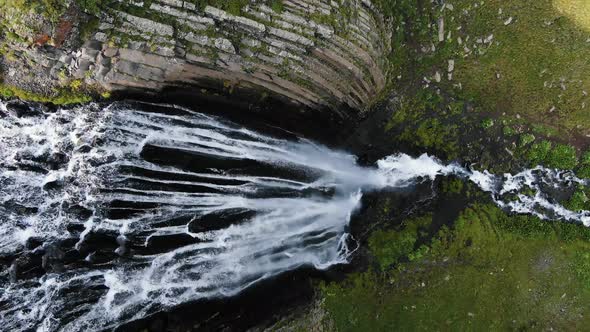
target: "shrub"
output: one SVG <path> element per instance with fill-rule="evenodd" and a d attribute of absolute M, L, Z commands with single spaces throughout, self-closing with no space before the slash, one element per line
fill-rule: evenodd
<path fill-rule="evenodd" d="M 545 162 L 546 165 L 552 168 L 565 169 L 573 169 L 578 163 L 575 149 L 573 146 L 561 144 L 557 144 L 553 149 L 552 148 L 546 157 Z"/>
<path fill-rule="evenodd" d="M 102 0 L 76 0 L 77 3 L 80 8 L 86 12 L 93 15 L 98 15 L 100 12 L 101 7 L 102 3 Z"/>
<path fill-rule="evenodd" d="M 405 230 L 401 231 L 377 231 L 372 234 L 369 240 L 369 248 L 378 261 L 382 269 L 385 269 L 389 266 L 395 263 L 412 252 L 416 241 L 416 233 L 412 230 Z"/>
<path fill-rule="evenodd" d="M 551 149 L 551 142 L 545 140 L 538 143 L 533 144 L 529 150 L 527 155 L 527 159 L 532 163 L 535 164 L 539 164 L 543 162 L 546 158 L 548 154 Z"/>
<path fill-rule="evenodd" d="M 489 119 L 484 119 L 481 123 L 481 127 L 485 129 L 487 129 L 491 128 L 494 124 L 494 123 L 493 119 L 487 118 Z"/>
<path fill-rule="evenodd" d="M 69 85 L 72 91 L 78 91 L 82 85 L 82 81 L 78 79 L 70 82 L 70 85 Z"/>
<path fill-rule="evenodd" d="M 269 4 L 273 11 L 274 11 L 277 13 L 282 13 L 284 9 L 283 1 L 281 0 L 271 0 Z"/>
<path fill-rule="evenodd" d="M 590 178 L 590 165 L 586 164 L 585 164 L 581 166 L 576 170 L 576 175 L 581 178 Z"/>
<path fill-rule="evenodd" d="M 588 198 L 586 194 L 583 190 L 579 189 L 572 194 L 572 195 L 569 200 L 564 203 L 564 206 L 569 209 L 574 211 L 578 211 L 586 209 L 587 201 L 588 203 Z"/>
<path fill-rule="evenodd" d="M 531 134 L 525 134 L 520 137 L 519 144 L 520 147 L 524 147 L 528 145 L 534 141 L 535 140 L 535 136 Z"/>
<path fill-rule="evenodd" d="M 503 134 L 506 136 L 512 136 L 516 134 L 515 130 L 511 127 L 511 126 L 507 125 L 503 127 Z"/>

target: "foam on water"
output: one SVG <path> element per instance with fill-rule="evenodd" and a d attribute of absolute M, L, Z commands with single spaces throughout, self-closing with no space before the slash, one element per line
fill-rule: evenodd
<path fill-rule="evenodd" d="M 545 219 L 559 219 L 590 224 L 588 211 L 570 211 L 553 201 L 544 189 L 586 182 L 570 174 L 538 167 L 515 175 L 496 175 L 444 164 L 427 154 L 416 158 L 403 154 L 392 155 L 377 162 L 376 167 L 359 167 L 354 156 L 306 140 L 290 141 L 270 137 L 214 117 L 174 106 L 116 103 L 103 107 L 95 104 L 51 113 L 37 109 L 17 117 L 0 101 L 0 261 L 11 261 L 0 275 L 0 318 L 7 330 L 72 331 L 90 331 L 110 328 L 180 304 L 204 298 L 234 295 L 257 282 L 303 266 L 325 269 L 336 264 L 346 263 L 356 246 L 346 231 L 351 216 L 359 206 L 363 192 L 388 188 L 406 188 L 420 182 L 451 174 L 468 179 L 490 193 L 497 204 L 513 212 L 534 214 Z M 33 273 L 28 270 L 36 259 L 42 261 L 43 273 Z M 519 194 L 524 187 L 534 190 L 535 196 Z"/>

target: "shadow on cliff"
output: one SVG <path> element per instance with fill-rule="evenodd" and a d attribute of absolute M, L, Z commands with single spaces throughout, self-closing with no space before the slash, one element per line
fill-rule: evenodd
<path fill-rule="evenodd" d="M 211 80 L 194 82 L 189 85 L 168 85 L 160 91 L 147 91 L 143 89 L 133 89 L 129 88 L 114 91 L 111 99 L 115 101 L 126 100 L 145 102 L 173 104 L 186 107 L 204 113 L 219 116 L 258 131 L 278 137 L 285 138 L 304 137 L 334 147 L 343 147 L 346 140 L 361 120 L 358 111 L 343 105 L 335 109 L 327 107 L 316 109 L 306 107 L 285 97 L 266 91 L 236 86 L 224 86 L 224 82 Z"/>

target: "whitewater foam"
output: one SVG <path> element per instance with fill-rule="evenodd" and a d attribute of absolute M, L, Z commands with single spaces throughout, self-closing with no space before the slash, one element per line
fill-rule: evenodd
<path fill-rule="evenodd" d="M 515 175 L 498 175 L 466 169 L 455 164 L 446 165 L 426 153 L 416 158 L 403 154 L 393 155 L 378 161 L 376 167 L 360 167 L 353 156 L 306 140 L 290 141 L 264 135 L 212 116 L 169 105 L 114 103 L 106 107 L 94 104 L 51 113 L 38 110 L 26 116 L 17 117 L 0 103 L 0 166 L 0 256 L 13 259 L 11 267 L 0 273 L 0 314 L 5 328 L 14 331 L 34 329 L 45 331 L 89 331 L 107 329 L 183 303 L 209 297 L 234 295 L 255 283 L 303 266 L 325 269 L 348 261 L 356 246 L 347 231 L 351 216 L 360 205 L 362 192 L 394 188 L 406 188 L 440 176 L 455 175 L 471 181 L 489 193 L 499 206 L 517 213 L 530 213 L 545 219 L 561 219 L 590 225 L 590 214 L 586 211 L 570 211 L 553 201 L 543 188 L 587 183 L 572 174 L 538 167 Z M 22 254 L 43 258 L 45 272 L 38 276 L 27 273 Z M 533 196 L 520 193 L 525 187 L 534 192 Z"/>

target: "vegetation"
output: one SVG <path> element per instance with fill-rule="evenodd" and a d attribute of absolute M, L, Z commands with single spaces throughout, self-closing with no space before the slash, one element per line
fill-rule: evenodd
<path fill-rule="evenodd" d="M 481 123 L 482 128 L 486 129 L 491 128 L 494 124 L 494 123 L 493 119 L 487 118 L 489 119 L 484 119 Z"/>
<path fill-rule="evenodd" d="M 531 166 L 538 164 L 563 169 L 576 169 L 580 176 L 590 176 L 590 164 L 578 164 L 578 158 L 587 145 L 578 140 L 575 146 L 563 142 L 573 142 L 574 135 L 590 135 L 590 119 L 585 112 L 590 86 L 590 66 L 585 65 L 585 55 L 590 51 L 588 13 L 590 3 L 573 0 L 539 1 L 533 6 L 523 6 L 519 0 L 493 0 L 478 4 L 468 0 L 447 1 L 444 7 L 407 0 L 379 1 L 375 3 L 388 17 L 395 30 L 392 40 L 393 50 L 390 56 L 390 88 L 399 93 L 399 103 L 385 129 L 413 148 L 426 150 L 451 159 L 459 157 L 477 159 L 473 151 L 490 150 L 490 159 L 483 154 L 482 167 L 496 166 L 504 170 L 526 163 Z M 458 116 L 453 116 L 448 103 L 462 103 L 467 108 Z M 439 22 L 444 22 L 444 29 L 439 37 Z M 488 136 L 483 142 L 477 142 L 477 137 Z"/>
<path fill-rule="evenodd" d="M 94 33 L 98 31 L 98 28 L 100 23 L 98 18 L 94 17 L 80 25 L 80 37 L 82 41 L 85 41 L 89 39 Z"/>
<path fill-rule="evenodd" d="M 108 0 L 75 0 L 79 7 L 87 13 L 94 15 L 98 15 L 99 14 L 102 7 L 110 1 Z"/>
<path fill-rule="evenodd" d="M 430 90 L 420 90 L 413 96 L 406 96 L 399 102 L 399 107 L 385 127 L 385 131 L 391 131 L 392 135 L 395 135 L 395 139 L 451 159 L 459 156 L 458 142 L 460 137 L 458 130 L 460 124 L 466 121 L 464 117 L 465 112 L 463 103 L 447 99 Z"/>
<path fill-rule="evenodd" d="M 528 146 L 531 143 L 535 141 L 535 136 L 532 134 L 528 133 L 526 134 L 522 134 L 524 135 L 520 136 L 519 143 L 519 147 L 523 148 L 524 147 Z"/>
<path fill-rule="evenodd" d="M 241 15 L 243 8 L 249 4 L 249 0 L 234 0 L 230 1 L 222 0 L 190 0 L 200 8 L 203 9 L 208 5 L 210 5 L 224 10 L 228 12 L 233 15 Z"/>
<path fill-rule="evenodd" d="M 271 0 L 269 3 L 270 8 L 271 8 L 277 13 L 282 13 L 284 9 L 283 1 L 281 0 Z"/>
<path fill-rule="evenodd" d="M 328 322 L 339 331 L 444 330 L 542 330 L 546 329 L 573 330 L 582 328 L 590 322 L 590 318 L 583 314 L 590 303 L 590 258 L 587 253 L 590 248 L 590 229 L 562 223 L 547 223 L 532 217 L 507 215 L 492 204 L 475 204 L 463 210 L 450 227 L 443 226 L 430 242 L 427 251 L 422 249 L 422 258 L 412 261 L 399 256 L 399 251 L 392 250 L 388 257 L 379 245 L 375 254 L 380 262 L 389 262 L 378 269 L 352 275 L 343 283 L 322 284 L 321 291 Z M 394 239 L 395 235 L 379 230 L 377 237 Z M 394 268 L 383 267 L 395 264 Z M 419 218 L 420 223 L 427 219 Z"/>
<path fill-rule="evenodd" d="M 413 253 L 418 239 L 421 235 L 424 226 L 428 226 L 431 220 L 431 216 L 426 216 L 410 220 L 402 225 L 402 230 L 390 231 L 386 231 L 380 230 L 373 233 L 369 239 L 369 247 L 382 268 L 385 269 L 397 262 Z"/>
<path fill-rule="evenodd" d="M 572 169 L 576 166 L 578 162 L 575 148 L 570 145 L 558 144 L 551 149 L 546 158 L 544 162 L 548 167 L 560 169 Z"/>
<path fill-rule="evenodd" d="M 582 0 L 487 0 L 483 2 L 468 0 L 447 0 L 443 8 L 435 1 L 397 0 L 373 0 L 394 29 L 388 70 L 389 91 L 395 91 L 394 109 L 384 129 L 392 146 L 413 151 L 429 152 L 446 159 L 461 159 L 481 168 L 502 171 L 540 164 L 554 168 L 575 170 L 577 175 L 590 178 L 590 153 L 587 140 L 579 139 L 590 135 L 589 99 L 590 69 L 588 65 L 590 22 L 590 3 Z M 341 331 L 444 330 L 580 330 L 590 326 L 590 316 L 585 312 L 590 305 L 590 230 L 575 224 L 542 221 L 535 217 L 506 214 L 461 180 L 450 177 L 441 182 L 439 203 L 447 208 L 446 203 L 458 197 L 467 201 L 456 215 L 441 217 L 434 212 L 423 215 L 411 215 L 400 221 L 380 220 L 382 227 L 372 232 L 364 244 L 370 251 L 370 269 L 350 276 L 343 282 L 323 283 L 318 290 L 325 316 L 325 324 Z M 0 84 L 0 95 L 36 101 L 68 104 L 90 101 L 81 80 L 67 81 L 65 74 L 61 78 L 67 86 L 49 96 L 35 94 Z M 63 0 L 0 0 L 0 7 L 40 13 L 57 23 L 65 10 Z M 590 210 L 590 190 L 580 185 L 566 194 L 562 204 L 572 210 Z M 201 8 L 211 4 L 234 15 L 242 14 L 249 0 L 190 0 Z M 340 14 L 345 20 L 336 19 L 335 15 L 311 14 L 312 19 L 340 30 L 342 21 L 356 17 L 350 6 L 342 5 Z M 106 0 L 75 0 L 85 12 L 97 15 Z M 94 19 L 81 26 L 81 35 L 84 40 L 95 30 L 99 20 Z M 282 0 L 265 0 L 276 14 L 285 11 Z M 284 61 L 278 75 L 288 77 L 289 61 Z M 128 9 L 141 16 L 151 2 L 146 0 L 143 8 Z M 8 31 L 6 37 L 17 41 L 21 36 Z M 234 86 L 228 80 L 223 86 L 230 92 Z M 444 22 L 444 30 L 439 40 L 439 22 Z M 120 36 L 122 45 L 130 40 L 128 36 Z M 203 34 L 216 35 L 214 28 Z"/>
<path fill-rule="evenodd" d="M 36 1 L 26 0 L 0 0 L 0 8 L 3 8 L 3 10 L 15 10 L 21 12 L 26 12 L 33 11 L 43 15 L 48 18 L 53 22 L 57 22 L 59 18 L 65 9 L 65 5 L 64 1 L 56 0 L 40 0 Z"/>
<path fill-rule="evenodd" d="M 51 95 L 45 95 L 33 93 L 25 90 L 4 84 L 0 84 L 0 95 L 4 98 L 10 98 L 15 97 L 24 100 L 47 103 L 52 103 L 57 105 L 61 105 L 85 103 L 91 101 L 92 99 L 90 95 L 80 90 L 80 86 L 76 82 L 72 88 L 65 88 L 56 91 Z M 75 86 L 78 89 L 73 89 Z"/>
<path fill-rule="evenodd" d="M 551 149 L 551 142 L 547 141 L 544 141 L 534 144 L 528 152 L 527 158 L 534 164 L 538 164 L 542 162 L 547 159 L 548 156 Z"/>
<path fill-rule="evenodd" d="M 23 13 L 33 11 L 46 17 L 55 23 L 58 22 L 61 16 L 67 8 L 67 2 L 60 0 L 0 0 L 0 8 L 9 9 L 13 9 Z M 76 4 L 84 11 L 97 16 L 100 12 L 100 8 L 106 0 L 75 0 Z"/>
<path fill-rule="evenodd" d="M 476 160 L 482 169 L 507 165 L 502 170 L 540 164 L 553 168 L 576 170 L 577 175 L 590 178 L 590 152 L 582 153 L 588 146 L 572 139 L 577 135 L 590 135 L 590 119 L 585 110 L 588 99 L 590 67 L 586 59 L 590 46 L 587 41 L 590 30 L 590 3 L 574 0 L 544 0 L 525 4 L 517 0 L 491 0 L 483 2 L 464 0 L 445 1 L 445 7 L 405 0 L 380 0 L 375 3 L 388 16 L 394 28 L 393 51 L 390 57 L 391 88 L 396 91 L 390 120 L 383 129 L 392 136 L 392 144 L 407 146 L 413 151 L 428 151 L 444 157 Z M 442 222 L 429 216 L 406 218 L 402 223 L 379 221 L 386 228 L 375 230 L 366 243 L 376 263 L 369 270 L 349 276 L 346 281 L 322 284 L 319 293 L 326 315 L 324 324 L 340 331 L 442 330 L 579 330 L 589 325 L 590 319 L 584 312 L 590 303 L 590 230 L 582 226 L 560 222 L 546 222 L 530 216 L 508 215 L 457 179 L 442 180 L 440 202 L 454 195 L 470 201 L 458 216 Z M 590 189 L 580 185 L 561 203 L 570 210 L 590 210 Z M 445 21 L 444 41 L 438 41 L 438 19 Z M 448 76 L 449 60 L 453 61 L 452 76 Z"/>
<path fill-rule="evenodd" d="M 567 202 L 565 202 L 564 206 L 569 209 L 573 211 L 586 210 L 590 209 L 590 204 L 588 204 L 589 200 L 584 187 L 582 185 L 576 189 Z"/>

